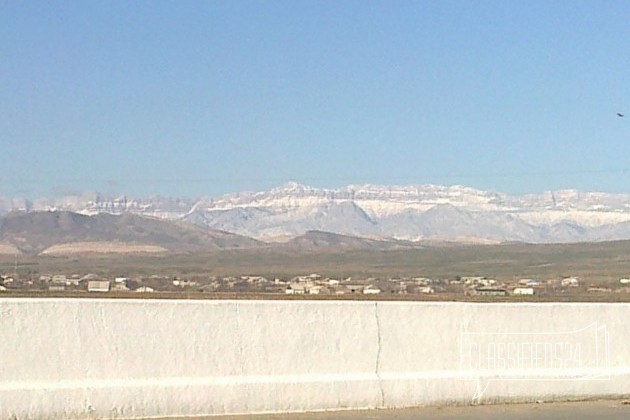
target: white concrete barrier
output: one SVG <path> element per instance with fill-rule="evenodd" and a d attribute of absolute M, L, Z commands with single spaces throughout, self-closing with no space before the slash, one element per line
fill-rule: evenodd
<path fill-rule="evenodd" d="M 630 304 L 571 303 L 505 304 L 394 302 L 313 301 L 39 299 L 5 298 L 0 301 L 0 419 L 50 419 L 125 418 L 397 407 L 438 404 L 585 398 L 606 396 L 623 397 L 630 392 Z"/>

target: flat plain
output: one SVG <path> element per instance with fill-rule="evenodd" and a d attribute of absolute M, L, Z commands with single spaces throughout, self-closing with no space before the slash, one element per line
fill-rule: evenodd
<path fill-rule="evenodd" d="M 365 278 L 369 277 L 388 278 L 422 276 L 440 279 L 452 279 L 458 276 L 484 276 L 506 281 L 522 278 L 552 279 L 567 276 L 578 276 L 587 282 L 602 285 L 617 285 L 620 278 L 630 276 L 630 240 L 612 242 L 565 244 L 546 244 L 456 245 L 394 250 L 351 250 L 343 252 L 330 248 L 314 252 L 294 252 L 284 249 L 268 248 L 248 250 L 222 250 L 200 253 L 176 253 L 151 255 L 137 254 L 95 254 L 87 253 L 68 256 L 50 256 L 0 255 L 0 273 L 12 274 L 16 269 L 19 275 L 30 276 L 55 273 L 93 273 L 104 276 L 124 275 L 129 276 L 225 276 L 256 275 L 285 278 L 303 274 L 318 273 L 324 276 L 338 278 Z"/>

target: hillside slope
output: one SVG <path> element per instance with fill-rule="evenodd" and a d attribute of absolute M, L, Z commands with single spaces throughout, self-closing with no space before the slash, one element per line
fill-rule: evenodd
<path fill-rule="evenodd" d="M 99 242 L 108 243 L 113 242 L 160 247 L 174 252 L 257 247 L 263 244 L 253 239 L 220 231 L 202 228 L 188 223 L 171 221 L 129 214 L 115 215 L 105 213 L 89 216 L 63 211 L 53 212 L 11 213 L 0 220 L 0 243 L 13 245 L 23 253 L 36 254 L 57 245 L 85 242 L 95 243 Z"/>

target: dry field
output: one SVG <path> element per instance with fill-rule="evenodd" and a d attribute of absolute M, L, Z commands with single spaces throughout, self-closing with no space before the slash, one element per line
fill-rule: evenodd
<path fill-rule="evenodd" d="M 44 255 L 56 256 L 89 253 L 112 254 L 127 254 L 150 253 L 167 253 L 167 249 L 159 246 L 147 245 L 139 245 L 116 242 L 75 242 L 55 245 L 48 248 L 40 254 Z"/>
<path fill-rule="evenodd" d="M 13 256 L 21 253 L 18 249 L 11 245 L 5 244 L 0 244 L 0 255 L 9 255 Z"/>

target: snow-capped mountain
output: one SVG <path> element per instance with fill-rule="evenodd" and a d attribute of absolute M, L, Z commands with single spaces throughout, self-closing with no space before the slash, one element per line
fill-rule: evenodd
<path fill-rule="evenodd" d="M 55 199 L 40 198 L 33 200 L 19 199 L 4 199 L 0 197 L 0 216 L 12 211 L 32 212 L 37 211 L 69 211 L 89 215 L 94 215 L 102 213 L 119 214 L 127 212 L 166 219 L 179 219 L 189 211 L 196 201 L 189 199 L 172 198 L 156 196 L 134 199 L 123 196 L 114 198 L 91 192 L 75 196 L 66 196 Z"/>
<path fill-rule="evenodd" d="M 128 197 L 110 198 L 94 194 L 51 200 L 0 199 L 0 215 L 10 211 L 65 210 L 88 214 L 129 212 L 148 216 L 188 221 L 198 225 L 267 240 L 292 237 L 314 230 L 379 239 L 392 238 L 410 240 L 438 239 L 443 240 L 552 242 L 567 242 L 630 239 L 630 194 L 613 194 L 567 190 L 516 196 L 459 186 L 415 185 L 411 186 L 353 185 L 338 189 L 322 189 L 292 183 L 268 191 L 235 193 L 216 198 L 205 198 L 196 200 L 159 197 L 133 199 Z"/>

